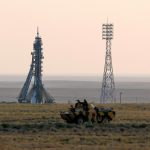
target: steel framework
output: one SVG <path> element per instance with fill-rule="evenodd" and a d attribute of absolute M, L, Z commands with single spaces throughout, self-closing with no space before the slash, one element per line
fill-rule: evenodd
<path fill-rule="evenodd" d="M 54 98 L 46 91 L 42 83 L 42 60 L 44 57 L 43 58 L 42 45 L 42 40 L 40 36 L 39 37 L 39 32 L 37 28 L 37 36 L 35 37 L 35 41 L 33 45 L 33 52 L 31 52 L 32 57 L 32 61 L 29 72 L 27 78 L 19 95 L 18 100 L 19 103 L 52 103 L 54 102 Z M 32 87 L 29 91 L 29 89 L 31 82 L 33 76 L 34 78 L 34 82 Z"/>
<path fill-rule="evenodd" d="M 108 24 L 103 24 L 102 27 L 102 39 L 106 40 L 106 50 L 105 61 L 103 77 L 101 92 L 100 103 L 110 103 L 115 102 L 116 97 L 115 92 L 115 85 L 113 71 L 112 59 L 111 50 L 111 41 L 113 38 L 113 24 L 110 24 L 106 23 Z"/>

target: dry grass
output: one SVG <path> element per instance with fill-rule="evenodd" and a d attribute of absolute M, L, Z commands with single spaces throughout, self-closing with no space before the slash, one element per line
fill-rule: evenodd
<path fill-rule="evenodd" d="M 71 150 L 69 149 L 75 150 L 79 149 L 86 150 L 101 150 L 105 149 L 112 150 L 142 150 L 140 149 L 149 150 L 150 148 L 150 104 L 123 104 L 109 105 L 109 107 L 113 107 L 116 112 L 116 117 L 114 121 L 108 124 L 96 124 L 92 125 L 86 124 L 82 126 L 79 126 L 75 124 L 67 124 L 61 119 L 59 115 L 59 111 L 63 110 L 67 110 L 68 104 L 39 105 L 23 104 L 0 104 L 0 150 L 50 150 L 48 149 L 57 150 Z M 108 107 L 108 105 L 105 106 Z"/>

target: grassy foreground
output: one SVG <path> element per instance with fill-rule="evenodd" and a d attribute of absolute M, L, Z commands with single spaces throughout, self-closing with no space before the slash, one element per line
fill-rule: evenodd
<path fill-rule="evenodd" d="M 38 105 L 24 104 L 6 104 L 0 103 L 0 150 L 50 150 L 48 149 L 56 150 L 81 150 L 101 150 L 105 149 L 110 150 L 150 150 L 150 104 L 121 104 L 103 105 L 109 107 L 113 107 L 116 112 L 116 116 L 115 120 L 110 123 L 102 124 L 96 124 L 92 125 L 88 124 L 81 126 L 74 124 L 67 124 L 60 118 L 59 113 L 62 110 L 66 110 L 70 105 L 66 104 Z"/>

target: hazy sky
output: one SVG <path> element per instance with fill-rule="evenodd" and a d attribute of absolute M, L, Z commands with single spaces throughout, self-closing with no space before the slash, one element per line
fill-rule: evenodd
<path fill-rule="evenodd" d="M 105 42 L 101 37 L 101 25 L 106 22 L 108 17 L 110 22 L 114 24 L 114 39 L 112 42 L 112 49 L 114 73 L 116 75 L 150 75 L 150 6 L 150 0 L 0 0 L 0 71 L 0 75 L 8 74 L 9 75 L 27 75 L 31 61 L 31 57 L 30 53 L 33 48 L 33 43 L 36 33 L 36 27 L 39 26 L 40 30 L 40 34 L 43 40 L 44 56 L 45 57 L 43 66 L 44 74 L 47 75 L 102 75 L 104 66 L 105 46 Z"/>

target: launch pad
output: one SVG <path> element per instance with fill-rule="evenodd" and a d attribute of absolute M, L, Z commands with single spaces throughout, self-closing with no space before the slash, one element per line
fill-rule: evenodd
<path fill-rule="evenodd" d="M 29 72 L 26 80 L 22 88 L 18 98 L 18 102 L 21 103 L 34 103 L 32 104 L 41 103 L 52 103 L 54 102 L 54 98 L 48 93 L 44 87 L 43 83 L 42 82 L 42 59 L 44 59 L 43 54 L 42 44 L 42 40 L 40 36 L 39 37 L 39 32 L 37 28 L 37 36 L 35 37 L 35 41 L 33 45 L 33 52 L 31 52 L 32 58 L 32 60 Z M 34 79 L 33 84 L 31 88 L 30 87 L 32 79 L 32 76 Z"/>

